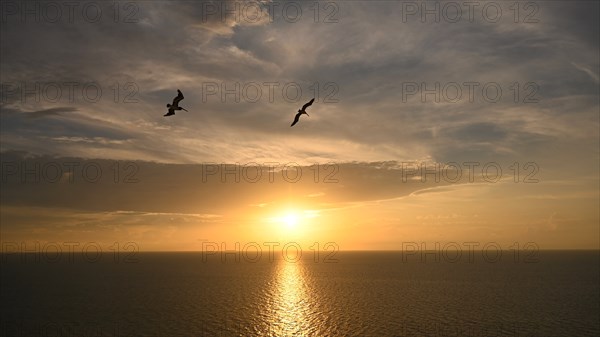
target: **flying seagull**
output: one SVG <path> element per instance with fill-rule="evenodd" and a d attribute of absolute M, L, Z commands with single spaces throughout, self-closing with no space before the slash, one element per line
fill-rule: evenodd
<path fill-rule="evenodd" d="M 301 110 L 298 110 L 298 112 L 295 116 L 293 123 L 292 122 L 291 127 L 298 123 L 299 119 L 302 114 L 307 114 L 305 115 L 309 116 L 305 109 L 312 105 L 313 101 L 314 103 L 314 97 L 312 100 L 304 105 Z"/>
<path fill-rule="evenodd" d="M 167 113 L 163 116 L 167 117 L 170 116 L 175 115 L 175 111 L 183 110 L 187 112 L 186 108 L 180 107 L 178 106 L 179 102 L 184 99 L 184 97 L 182 93 L 179 89 L 177 90 L 178 94 L 173 100 L 173 102 L 174 103 L 165 105 L 169 108 Z"/>

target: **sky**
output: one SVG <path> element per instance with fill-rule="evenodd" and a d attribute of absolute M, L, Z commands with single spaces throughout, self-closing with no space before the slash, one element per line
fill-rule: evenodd
<path fill-rule="evenodd" d="M 0 229 L 2 243 L 98 243 L 103 247 L 134 242 L 140 250 L 201 250 L 212 242 L 231 250 L 250 243 L 297 242 L 305 251 L 316 244 L 342 250 L 401 250 L 409 243 L 424 243 L 429 250 L 452 243 L 476 242 L 482 247 L 493 243 L 505 250 L 516 245 L 549 249 L 596 249 L 600 248 L 599 121 L 599 4 L 594 1 L 465 2 L 356 1 L 182 1 L 82 2 L 78 3 L 2 1 L 0 38 L 0 106 L 2 170 Z M 162 116 L 179 89 L 186 95 L 180 105 L 188 110 L 167 118 Z M 315 102 L 294 128 L 289 126 L 297 110 L 314 97 Z"/>

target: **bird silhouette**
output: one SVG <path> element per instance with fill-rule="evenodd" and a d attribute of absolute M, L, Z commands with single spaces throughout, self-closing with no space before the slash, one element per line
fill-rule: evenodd
<path fill-rule="evenodd" d="M 180 107 L 179 107 L 178 103 L 185 98 L 182 93 L 179 89 L 177 90 L 178 94 L 173 100 L 173 102 L 174 103 L 165 105 L 169 108 L 167 113 L 163 116 L 166 117 L 174 115 L 175 115 L 175 111 L 183 110 L 187 112 L 186 108 Z"/>
<path fill-rule="evenodd" d="M 299 119 L 302 114 L 307 114 L 305 115 L 309 116 L 307 112 L 306 113 L 306 108 L 307 108 L 312 105 L 315 99 L 313 98 L 312 100 L 304 105 L 301 110 L 298 110 L 298 112 L 295 116 L 293 123 L 292 122 L 291 127 L 298 123 Z"/>

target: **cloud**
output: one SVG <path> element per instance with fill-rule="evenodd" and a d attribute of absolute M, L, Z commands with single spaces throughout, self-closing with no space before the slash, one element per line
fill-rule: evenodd
<path fill-rule="evenodd" d="M 243 208 L 247 205 L 263 207 L 277 203 L 282 191 L 292 188 L 298 193 L 297 202 L 327 204 L 360 202 L 398 198 L 429 187 L 468 183 L 468 175 L 461 172 L 462 178 L 458 178 L 454 168 L 440 166 L 437 178 L 432 175 L 423 177 L 419 170 L 420 163 L 375 162 L 371 163 L 346 163 L 321 166 L 267 165 L 233 163 L 225 164 L 166 164 L 137 161 L 116 161 L 100 159 L 96 160 L 64 157 L 30 156 L 24 153 L 4 152 L 2 157 L 3 203 L 9 205 L 29 205 L 33 207 L 46 207 L 69 208 L 100 212 L 116 212 L 120 214 L 182 214 L 188 216 L 195 214 L 211 214 Z M 452 180 L 442 179 L 442 175 L 452 176 Z"/>
<path fill-rule="evenodd" d="M 55 108 L 52 108 L 41 110 L 30 112 L 27 113 L 29 117 L 36 118 L 51 116 L 58 116 L 62 114 L 63 113 L 73 112 L 77 111 L 77 109 L 72 107 L 59 107 Z"/>
<path fill-rule="evenodd" d="M 586 73 L 594 82 L 599 83 L 600 81 L 599 77 L 598 72 L 594 72 L 590 69 L 581 65 L 574 63 L 572 63 L 576 68 Z"/>
<path fill-rule="evenodd" d="M 3 148 L 80 156 L 89 155 L 120 159 L 125 157 L 170 162 L 228 161 L 284 158 L 289 161 L 350 161 L 409 160 L 428 157 L 446 161 L 448 154 L 468 149 L 470 140 L 495 136 L 494 143 L 470 152 L 475 157 L 491 152 L 498 157 L 518 151 L 528 153 L 538 151 L 535 144 L 523 146 L 523 139 L 538 139 L 545 142 L 557 142 L 546 134 L 595 125 L 597 82 L 590 85 L 589 78 L 598 67 L 598 44 L 581 31 L 593 32 L 594 20 L 586 20 L 593 12 L 563 4 L 541 3 L 538 23 L 516 24 L 509 18 L 493 24 L 485 21 L 450 23 L 420 22 L 419 17 L 403 22 L 401 3 L 375 4 L 358 2 L 339 2 L 334 23 L 316 22 L 308 5 L 300 3 L 304 15 L 296 22 L 289 22 L 283 14 L 264 2 L 247 3 L 230 1 L 193 3 L 137 2 L 136 23 L 105 20 L 95 23 L 13 22 L 2 31 L 2 43 L 12 47 L 3 49 L 2 80 L 11 84 L 59 84 L 63 90 L 62 104 L 68 101 L 68 87 L 63 83 L 76 82 L 69 119 L 61 118 L 66 130 L 49 122 L 24 125 L 3 114 L 4 131 L 18 129 L 19 133 L 3 133 Z M 425 83 L 429 88 L 453 82 L 460 84 L 471 81 L 500 84 L 504 98 L 496 104 L 485 103 L 479 93 L 473 103 L 467 101 L 467 90 L 463 85 L 463 99 L 457 103 L 420 101 L 420 97 L 403 102 L 403 83 Z M 43 99 L 38 103 L 6 91 L 12 108 L 57 117 L 58 107 Z M 261 100 L 250 104 L 240 93 L 239 103 L 233 102 L 234 95 L 223 95 L 222 88 L 234 88 L 237 82 L 242 87 L 251 82 L 263 87 Z M 185 105 L 191 112 L 169 120 L 162 118 L 165 103 L 171 100 L 177 87 L 186 93 Z M 57 147 L 41 135 L 52 138 L 62 137 L 105 138 L 119 147 L 96 147 L 98 143 L 85 142 Z M 288 125 L 298 107 L 312 96 L 319 96 L 310 118 L 290 131 Z M 253 22 L 222 10 L 255 4 L 262 8 L 261 20 Z M 298 83 L 304 92 L 296 102 L 285 101 L 281 89 L 287 83 Z M 96 82 L 102 89 L 102 98 L 94 104 L 82 97 L 83 86 Z M 537 82 L 539 103 L 527 105 L 521 102 L 532 90 L 524 85 Z M 267 82 L 279 82 L 273 102 L 269 101 Z M 554 103 L 560 99 L 580 101 L 561 111 Z M 205 97 L 206 83 L 218 83 L 218 94 Z M 78 132 L 67 126 L 76 119 L 87 127 Z M 339 103 L 322 103 L 333 88 Z M 586 78 L 572 66 L 588 69 Z M 128 94 L 138 103 L 123 103 Z M 518 103 L 513 102 L 517 81 Z M 96 48 L 81 48 L 92 41 Z M 330 81 L 338 87 L 324 88 Z M 568 45 L 570 56 L 561 52 Z M 578 118 L 567 118 L 572 113 L 579 113 Z M 313 95 L 318 82 L 319 95 Z M 16 42 L 32 41 L 26 46 Z"/>

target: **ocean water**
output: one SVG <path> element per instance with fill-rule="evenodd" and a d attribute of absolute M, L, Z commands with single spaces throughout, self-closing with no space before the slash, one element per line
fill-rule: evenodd
<path fill-rule="evenodd" d="M 443 256 L 436 262 L 434 256 L 408 256 L 398 252 L 338 252 L 332 260 L 306 253 L 297 261 L 277 255 L 272 259 L 265 254 L 253 262 L 249 257 L 209 255 L 198 253 L 139 253 L 129 262 L 108 253 L 93 261 L 62 254 L 54 263 L 47 258 L 36 259 L 35 254 L 2 254 L 0 294 L 2 336 L 365 336 L 600 336 L 600 256 L 598 251 L 541 251 L 532 262 L 505 251 L 500 261 L 489 261 L 476 252 L 472 259 L 464 257 L 455 261 Z"/>

